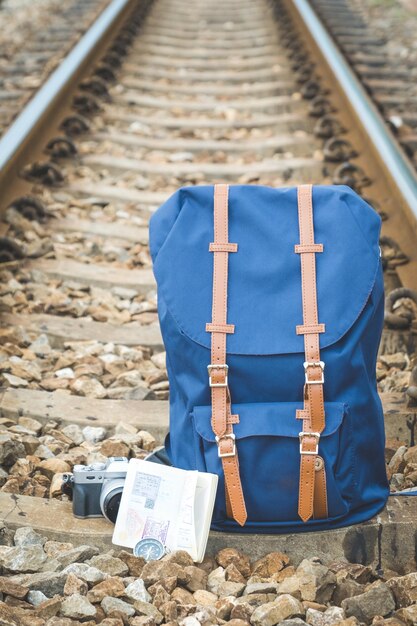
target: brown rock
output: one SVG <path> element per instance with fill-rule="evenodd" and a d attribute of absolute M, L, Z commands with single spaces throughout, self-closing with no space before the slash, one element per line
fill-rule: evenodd
<path fill-rule="evenodd" d="M 158 587 L 162 586 L 170 595 L 175 588 L 176 588 L 178 580 L 176 576 L 171 576 L 161 580 L 157 583 L 148 587 L 147 591 L 153 596 L 156 592 Z"/>
<path fill-rule="evenodd" d="M 397 604 L 397 608 L 404 608 L 417 601 L 417 571 L 404 576 L 394 577 L 387 581 L 387 586 L 391 589 Z"/>
<path fill-rule="evenodd" d="M 151 617 L 157 625 L 161 624 L 163 620 L 163 616 L 159 610 L 151 604 L 146 602 L 140 601 L 136 601 L 134 604 L 134 608 L 139 616 L 143 615 L 144 616 Z"/>
<path fill-rule="evenodd" d="M 288 578 L 294 575 L 297 569 L 293 566 L 287 566 L 285 568 L 269 577 L 271 581 L 277 582 L 281 582 L 287 578 Z"/>
<path fill-rule="evenodd" d="M 225 576 L 227 581 L 239 583 L 246 583 L 246 578 L 245 578 L 234 564 L 235 563 L 231 563 L 226 567 L 225 572 Z"/>
<path fill-rule="evenodd" d="M 217 565 L 215 560 L 214 557 L 210 556 L 211 555 L 206 555 L 203 560 L 198 566 L 202 569 L 208 574 L 214 569 L 215 569 Z"/>
<path fill-rule="evenodd" d="M 304 616 L 305 612 L 303 606 L 298 600 L 287 594 L 284 594 L 277 597 L 275 601 L 264 604 L 256 608 L 251 617 L 251 623 L 255 626 L 273 626 L 288 618 Z"/>
<path fill-rule="evenodd" d="M 243 602 L 235 605 L 232 609 L 230 617 L 237 620 L 243 620 L 249 622 L 252 614 L 256 607 L 252 605 L 248 602 Z"/>
<path fill-rule="evenodd" d="M 53 558 L 64 552 L 68 552 L 68 551 L 73 549 L 74 547 L 73 543 L 65 542 L 51 541 L 47 541 L 44 546 L 44 549 L 47 555 Z"/>
<path fill-rule="evenodd" d="M 224 548 L 217 553 L 215 557 L 217 562 L 221 567 L 226 568 L 229 564 L 234 564 L 244 578 L 249 578 L 251 571 L 249 558 L 244 554 L 238 550 L 233 548 Z"/>
<path fill-rule="evenodd" d="M 311 601 L 304 600 L 302 603 L 305 609 L 307 610 L 308 608 L 313 609 L 317 611 L 324 612 L 328 608 L 326 605 Z M 332 599 L 332 604 L 337 604 L 333 602 L 333 600 Z"/>
<path fill-rule="evenodd" d="M 35 611 L 37 616 L 44 619 L 48 619 L 57 615 L 60 610 L 62 602 L 62 598 L 59 596 L 55 596 L 55 597 L 44 601 L 37 606 Z"/>
<path fill-rule="evenodd" d="M 5 595 L 9 595 L 19 599 L 24 599 L 28 593 L 29 589 L 21 585 L 11 582 L 9 578 L 0 575 L 0 593 L 3 593 Z"/>
<path fill-rule="evenodd" d="M 103 456 L 108 457 L 116 456 L 125 457 L 129 457 L 130 453 L 130 449 L 128 445 L 124 442 L 116 439 L 108 439 L 103 441 L 100 447 L 100 452 Z"/>
<path fill-rule="evenodd" d="M 115 618 L 105 617 L 104 619 L 99 622 L 101 626 L 124 626 L 124 621 L 120 618 Z"/>
<path fill-rule="evenodd" d="M 348 563 L 344 561 L 339 561 L 329 565 L 329 569 L 335 573 L 338 581 L 349 579 L 353 580 L 360 584 L 365 584 L 373 580 L 373 576 L 372 567 L 354 563 Z"/>
<path fill-rule="evenodd" d="M 155 607 L 159 609 L 168 602 L 171 600 L 169 593 L 166 591 L 162 585 L 156 585 L 155 592 L 153 596 L 153 602 L 152 602 Z"/>
<path fill-rule="evenodd" d="M 195 604 L 196 602 L 192 593 L 181 587 L 177 587 L 172 593 L 171 596 L 173 600 L 180 604 Z"/>
<path fill-rule="evenodd" d="M 64 595 L 67 596 L 74 594 L 86 595 L 88 591 L 88 587 L 87 583 L 83 580 L 79 578 L 73 573 L 69 573 L 64 587 Z"/>
<path fill-rule="evenodd" d="M 122 597 L 125 592 L 125 587 L 122 578 L 118 577 L 110 577 L 105 580 L 97 584 L 91 589 L 88 591 L 87 596 L 88 600 L 92 603 L 100 603 L 106 596 L 110 596 L 116 598 Z"/>
<path fill-rule="evenodd" d="M 252 568 L 252 573 L 267 578 L 281 571 L 289 562 L 288 556 L 282 553 L 278 552 L 272 552 L 255 562 Z"/>
<path fill-rule="evenodd" d="M 238 619 L 234 618 L 231 620 L 229 620 L 228 625 L 231 626 L 249 626 L 250 624 L 250 622 L 242 619 L 236 618 Z"/>
<path fill-rule="evenodd" d="M 216 601 L 215 606 L 217 616 L 221 619 L 227 620 L 230 618 L 231 612 L 235 604 L 234 599 L 228 597 L 224 597 Z"/>
<path fill-rule="evenodd" d="M 177 619 L 178 615 L 178 604 L 174 600 L 170 600 L 160 607 L 159 607 L 161 612 L 165 619 L 165 621 L 174 621 Z"/>
<path fill-rule="evenodd" d="M 414 604 L 408 607 L 399 609 L 395 614 L 396 617 L 403 622 L 407 626 L 415 626 L 417 623 L 417 604 Z"/>
<path fill-rule="evenodd" d="M 136 557 L 132 554 L 123 550 L 118 553 L 117 557 L 125 562 L 129 569 L 129 575 L 136 577 L 140 577 L 144 566 L 145 566 L 146 562 L 142 557 Z"/>
<path fill-rule="evenodd" d="M 194 592 L 198 590 L 206 590 L 207 584 L 208 576 L 206 572 L 198 567 L 193 565 L 189 565 L 184 568 L 185 572 L 190 575 L 190 581 L 186 584 L 186 588 L 191 592 Z"/>
<path fill-rule="evenodd" d="M 341 605 L 341 603 L 344 599 L 352 597 L 364 593 L 365 589 L 365 586 L 360 584 L 354 580 L 350 579 L 345 579 L 340 582 L 336 582 L 336 587 L 332 597 L 332 600 L 335 605 Z"/>
<path fill-rule="evenodd" d="M 161 560 L 163 561 L 151 561 L 145 564 L 141 573 L 141 578 L 143 579 L 146 586 L 155 584 L 156 583 L 167 577 L 177 577 L 179 583 L 186 585 L 189 581 L 189 576 L 181 566 L 174 562 L 168 562 Z"/>
<path fill-rule="evenodd" d="M 33 605 L 23 600 L 16 598 L 12 596 L 8 596 L 5 598 L 5 602 L 8 606 L 13 607 L 17 607 L 25 609 L 33 610 Z"/>
<path fill-rule="evenodd" d="M 195 565 L 189 553 L 183 550 L 178 550 L 170 553 L 164 556 L 162 560 L 164 562 L 175 563 L 180 566 L 184 568 Z"/>
<path fill-rule="evenodd" d="M 196 604 L 203 606 L 214 606 L 217 600 L 218 600 L 218 596 L 215 594 L 206 590 L 198 590 L 193 594 Z"/>
<path fill-rule="evenodd" d="M 62 460 L 58 458 L 50 458 L 41 461 L 38 466 L 42 473 L 50 479 L 57 473 L 64 473 L 71 472 L 71 468 L 69 464 Z"/>
<path fill-rule="evenodd" d="M 136 616 L 130 619 L 130 626 L 155 626 L 156 623 L 152 617 L 144 616 Z"/>

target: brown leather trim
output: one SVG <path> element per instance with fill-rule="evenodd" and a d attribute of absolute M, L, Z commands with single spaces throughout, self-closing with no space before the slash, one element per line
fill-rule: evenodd
<path fill-rule="evenodd" d="M 237 252 L 238 250 L 238 244 L 236 243 L 215 243 L 213 242 L 209 244 L 209 251 L 214 252 Z"/>
<path fill-rule="evenodd" d="M 307 419 L 309 416 L 309 411 L 304 409 L 296 409 L 296 419 Z"/>
<path fill-rule="evenodd" d="M 227 382 L 226 347 L 227 334 L 234 332 L 234 324 L 227 324 L 228 259 L 229 252 L 235 252 L 238 244 L 232 244 L 234 250 L 229 250 L 228 233 L 228 196 L 229 186 L 225 184 L 215 184 L 214 189 L 214 241 L 208 248 L 213 252 L 213 290 L 212 321 L 206 324 L 206 331 L 211 332 L 211 377 L 212 426 L 217 442 L 219 455 L 221 459 L 225 478 L 226 502 L 226 508 L 238 524 L 243 526 L 247 518 L 246 508 L 240 479 L 238 458 L 236 444 L 233 434 L 232 425 L 236 416 L 232 416 L 230 393 Z"/>
<path fill-rule="evenodd" d="M 324 519 L 328 517 L 327 498 L 326 475 L 324 461 L 321 456 L 317 456 L 316 459 L 314 491 L 314 519 Z M 319 468 L 317 468 L 317 461 L 319 461 Z"/>
<path fill-rule="evenodd" d="M 302 245 L 297 243 L 294 247 L 294 252 L 300 254 L 304 253 L 313 252 L 318 253 L 323 252 L 323 244 L 306 244 Z"/>
<path fill-rule="evenodd" d="M 206 323 L 206 331 L 209 332 L 218 332 L 222 333 L 233 334 L 235 330 L 235 326 L 232 324 L 220 324 Z"/>
<path fill-rule="evenodd" d="M 299 505 L 298 512 L 301 519 L 306 522 L 311 518 L 316 509 L 320 515 L 327 509 L 327 502 L 325 474 L 315 471 L 315 465 L 318 458 L 319 436 L 325 426 L 324 400 L 323 393 L 323 371 L 320 365 L 319 333 L 325 332 L 325 326 L 318 321 L 315 253 L 317 245 L 314 241 L 314 233 L 312 191 L 312 185 L 302 185 L 297 188 L 300 241 L 300 252 L 303 316 L 303 324 L 296 327 L 296 333 L 304 335 L 304 344 L 307 380 L 304 389 L 304 409 L 296 412 L 296 419 L 302 414 L 303 418 L 302 436 L 300 438 L 300 466 Z"/>
<path fill-rule="evenodd" d="M 316 325 L 310 324 L 312 325 L 297 325 L 296 328 L 296 333 L 297 335 L 304 334 L 313 334 L 324 333 L 325 331 L 325 325 L 323 324 L 314 324 Z"/>

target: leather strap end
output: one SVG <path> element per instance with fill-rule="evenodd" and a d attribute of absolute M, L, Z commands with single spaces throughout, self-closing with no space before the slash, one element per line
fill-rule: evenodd
<path fill-rule="evenodd" d="M 299 499 L 298 514 L 302 521 L 305 522 L 312 518 L 314 510 L 314 495 L 315 473 L 315 462 L 316 456 L 312 454 L 304 454 L 301 456 L 300 471 L 299 494 Z"/>

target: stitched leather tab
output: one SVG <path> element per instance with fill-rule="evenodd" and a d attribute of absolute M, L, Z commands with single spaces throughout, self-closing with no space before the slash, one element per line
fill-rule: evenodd
<path fill-rule="evenodd" d="M 211 242 L 209 245 L 209 251 L 214 252 L 237 252 L 238 248 L 238 244 L 236 243 L 223 243 Z"/>
<path fill-rule="evenodd" d="M 296 419 L 308 419 L 309 417 L 309 411 L 306 409 L 296 409 Z"/>
<path fill-rule="evenodd" d="M 315 325 L 297 325 L 296 328 L 296 334 L 298 335 L 313 334 L 324 333 L 325 331 L 325 324 L 317 324 Z"/>
<path fill-rule="evenodd" d="M 295 253 L 301 254 L 304 253 L 319 253 L 323 252 L 323 244 L 296 244 L 294 247 Z"/>
<path fill-rule="evenodd" d="M 232 334 L 235 332 L 235 325 L 231 324 L 222 324 L 206 323 L 206 331 L 208 332 L 212 332 Z"/>

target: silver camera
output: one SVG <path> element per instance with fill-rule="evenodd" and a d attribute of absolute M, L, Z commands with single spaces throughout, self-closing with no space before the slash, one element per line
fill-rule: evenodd
<path fill-rule="evenodd" d="M 110 457 L 106 463 L 96 463 L 89 465 L 74 465 L 73 473 L 69 480 L 72 484 L 73 510 L 74 516 L 80 518 L 94 518 L 103 516 L 111 522 L 115 523 L 120 504 L 121 497 L 125 481 L 129 460 L 125 457 Z"/>

